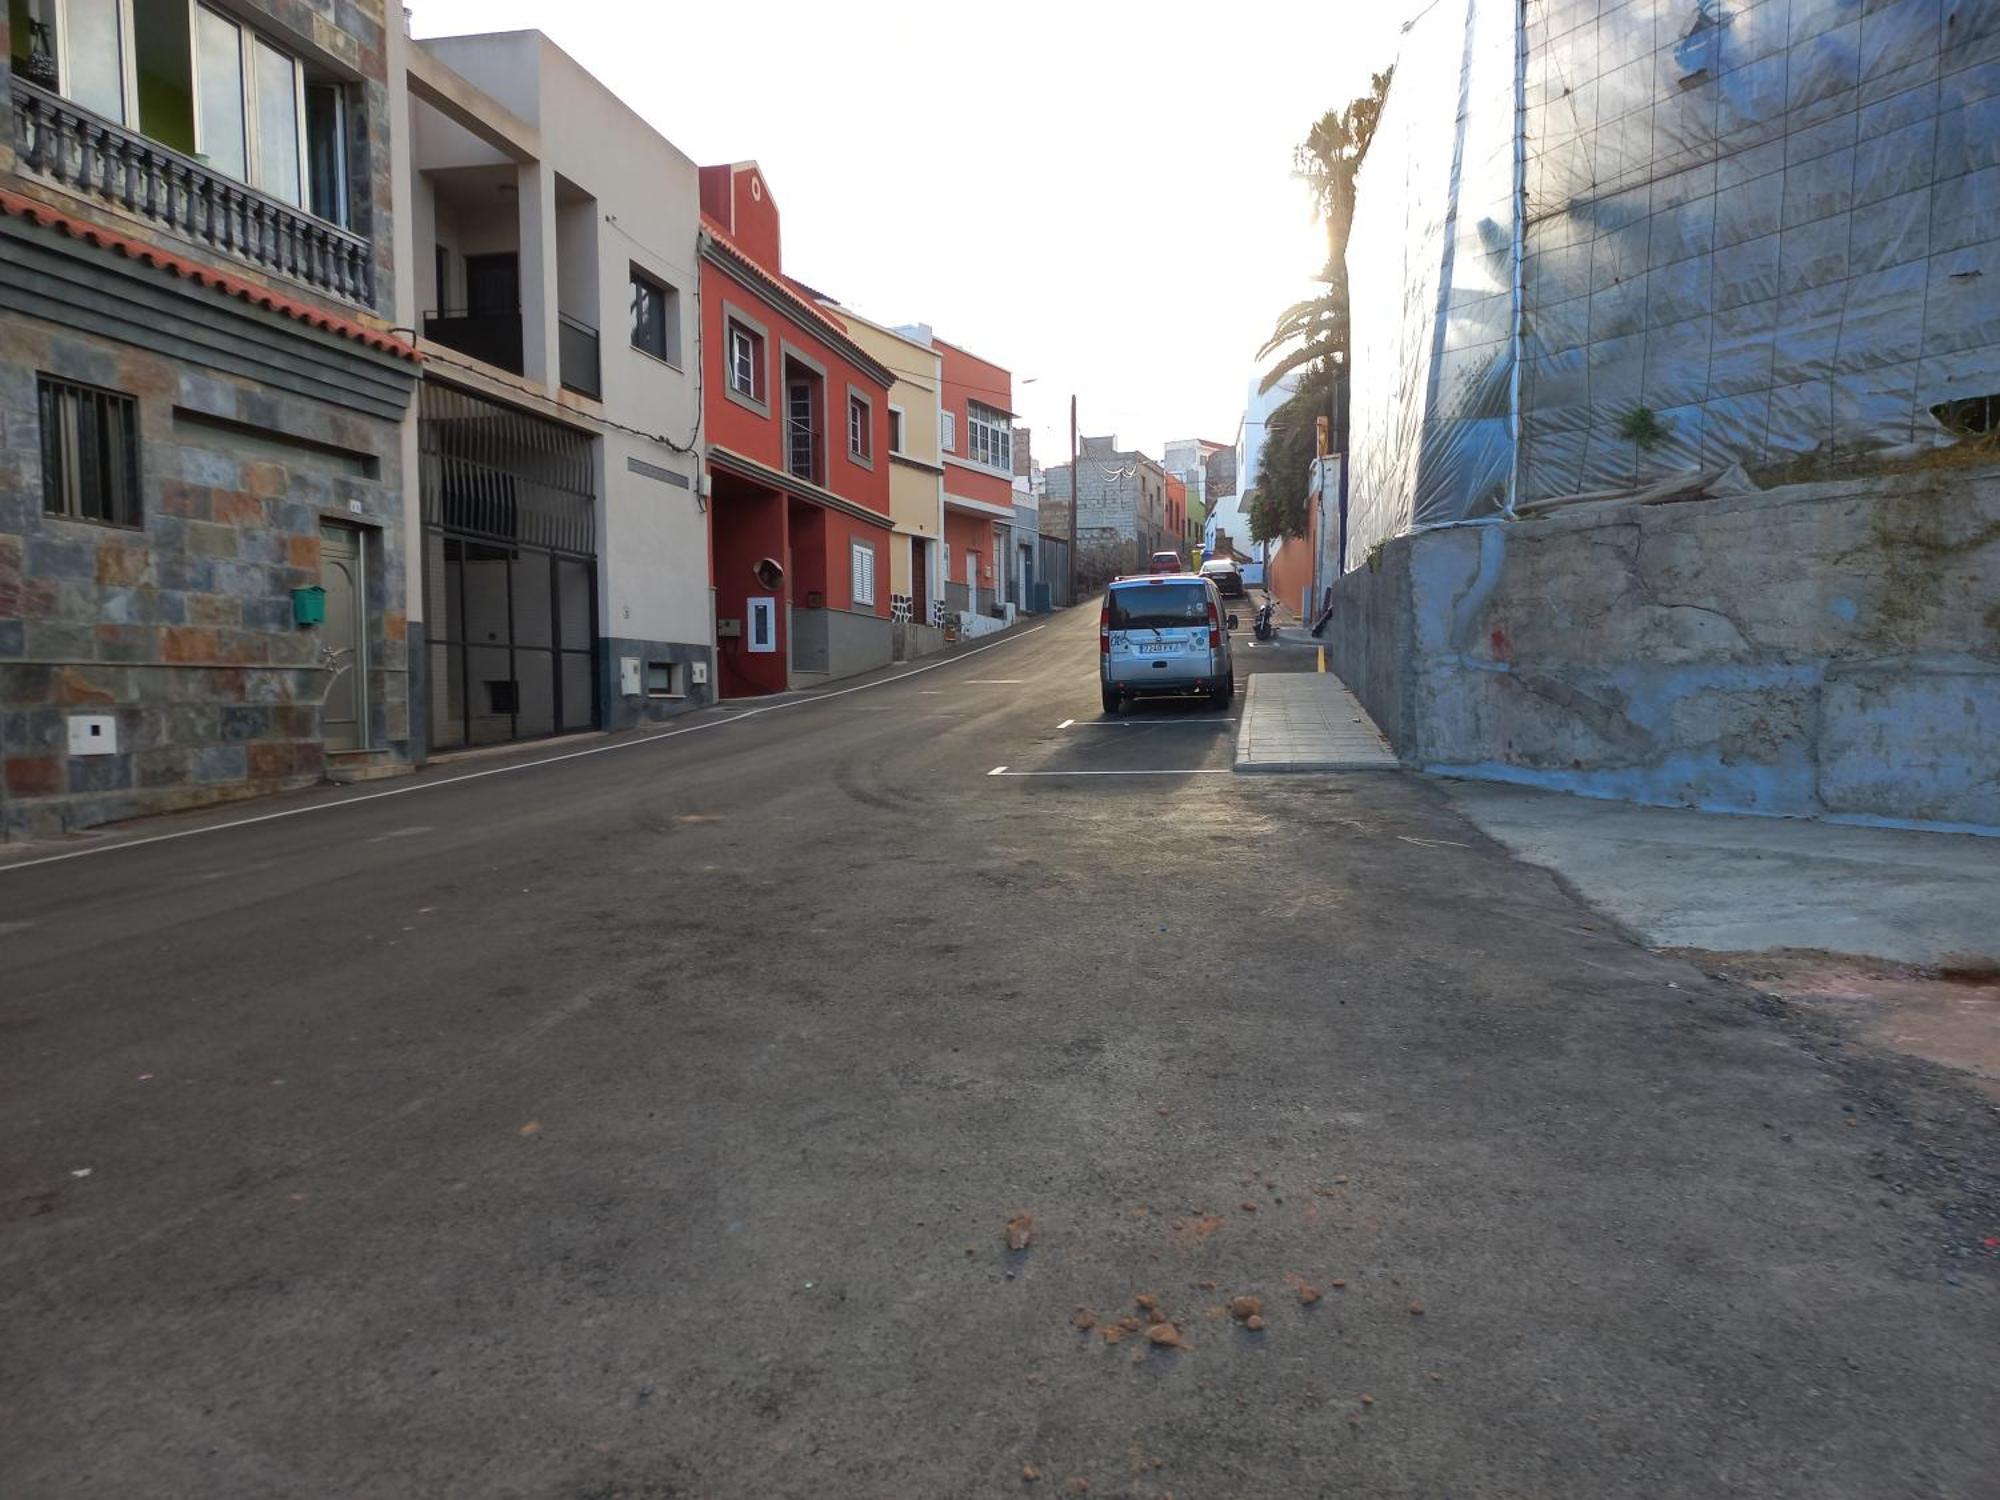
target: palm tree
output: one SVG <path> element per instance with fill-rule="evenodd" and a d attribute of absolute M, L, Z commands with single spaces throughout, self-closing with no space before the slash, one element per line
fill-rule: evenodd
<path fill-rule="evenodd" d="M 1264 456 L 1250 510 L 1252 536 L 1258 538 L 1302 535 L 1307 513 L 1298 482 L 1317 451 L 1317 415 L 1330 412 L 1337 433 L 1346 431 L 1350 332 L 1349 301 L 1345 259 L 1355 203 L 1355 178 L 1376 129 L 1394 69 L 1371 76 L 1370 92 L 1316 121 L 1295 154 L 1295 173 L 1307 184 L 1316 217 L 1327 235 L 1327 260 L 1316 278 L 1324 290 L 1283 310 L 1257 358 L 1280 356 L 1261 378 L 1260 391 L 1268 391 L 1293 372 L 1302 372 L 1295 391 L 1269 418 Z"/>
<path fill-rule="evenodd" d="M 1349 320 L 1345 253 L 1352 225 L 1355 177 L 1374 134 L 1394 69 L 1372 75 L 1370 93 L 1350 102 L 1344 110 L 1327 112 L 1313 125 L 1295 154 L 1296 174 L 1307 183 L 1315 213 L 1327 236 L 1328 258 L 1317 278 L 1326 289 L 1285 309 L 1257 357 L 1261 360 L 1283 349 L 1288 351 L 1264 376 L 1259 389 L 1268 391 L 1289 372 L 1317 361 L 1344 362 L 1348 351 Z"/>

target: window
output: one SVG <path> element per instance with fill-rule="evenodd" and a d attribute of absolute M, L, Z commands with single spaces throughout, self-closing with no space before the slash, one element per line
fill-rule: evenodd
<path fill-rule="evenodd" d="M 684 696 L 681 685 L 682 665 L 677 663 L 648 661 L 646 671 L 646 695 L 655 698 L 675 698 Z"/>
<path fill-rule="evenodd" d="M 311 200 L 308 207 L 316 217 L 338 224 L 349 224 L 347 134 L 347 98 L 345 89 L 332 83 L 308 82 L 305 91 L 307 165 Z"/>
<path fill-rule="evenodd" d="M 904 440 L 904 426 L 905 414 L 902 409 L 891 406 L 888 411 L 888 439 L 889 451 L 893 454 L 905 453 Z"/>
<path fill-rule="evenodd" d="M 851 545 L 852 587 L 852 600 L 855 605 L 873 606 L 876 601 L 876 568 L 874 547 L 856 543 Z"/>
<path fill-rule="evenodd" d="M 955 451 L 956 443 L 956 428 L 955 413 L 947 410 L 940 413 L 940 442 L 942 451 L 947 452 Z"/>
<path fill-rule="evenodd" d="M 733 319 L 729 321 L 727 343 L 730 365 L 730 389 L 754 402 L 764 402 L 764 341 L 762 336 L 745 325 Z"/>
<path fill-rule="evenodd" d="M 42 376 L 38 382 L 44 508 L 49 514 L 122 526 L 139 526 L 141 519 L 137 461 L 137 408 L 133 397 Z"/>
<path fill-rule="evenodd" d="M 1012 472 L 1011 436 L 1011 419 L 1004 413 L 976 402 L 968 402 L 967 415 L 969 456 L 976 462 Z"/>
<path fill-rule="evenodd" d="M 860 396 L 850 395 L 848 405 L 848 433 L 850 453 L 854 458 L 866 461 L 872 457 L 871 411 L 869 402 Z"/>
<path fill-rule="evenodd" d="M 785 365 L 787 448 L 787 468 L 794 476 L 812 483 L 823 483 L 822 423 L 821 378 L 808 367 L 787 358 Z"/>
<path fill-rule="evenodd" d="M 633 267 L 631 273 L 632 346 L 668 363 L 678 364 L 680 355 L 678 295 L 676 291 Z"/>
<path fill-rule="evenodd" d="M 104 118 L 137 130 L 171 149 L 199 156 L 210 169 L 335 224 L 350 224 L 348 85 L 338 78 L 313 73 L 305 61 L 221 12 L 183 0 L 8 0 L 13 71 Z"/>
<path fill-rule="evenodd" d="M 1106 607 L 1109 629 L 1117 631 L 1154 628 L 1174 628 L 1206 622 L 1208 615 L 1208 593 L 1206 584 L 1157 583 L 1114 588 L 1107 595 Z"/>

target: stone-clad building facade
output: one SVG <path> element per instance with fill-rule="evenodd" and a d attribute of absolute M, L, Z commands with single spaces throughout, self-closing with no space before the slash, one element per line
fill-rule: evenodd
<path fill-rule="evenodd" d="M 379 0 L 246 0 L 225 12 L 152 0 L 129 37 L 123 75 L 98 67 L 60 31 L 61 8 L 29 1 L 30 35 L 8 35 L 9 69 L 0 79 L 7 129 L 0 146 L 0 837 L 27 837 L 318 781 L 333 758 L 361 771 L 391 768 L 409 755 L 401 424 L 415 372 L 414 350 L 388 331 L 391 284 L 383 8 Z M 239 97 L 214 65 L 193 69 L 194 48 L 241 50 Z M 279 105 L 250 96 L 278 78 Z"/>

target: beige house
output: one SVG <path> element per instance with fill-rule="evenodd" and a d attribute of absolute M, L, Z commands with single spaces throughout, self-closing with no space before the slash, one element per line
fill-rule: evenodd
<path fill-rule="evenodd" d="M 893 536 L 889 558 L 896 658 L 907 659 L 933 652 L 943 647 L 941 569 L 943 473 L 939 447 L 941 360 L 924 327 L 897 331 L 875 323 L 845 307 L 829 302 L 825 306 L 846 324 L 856 343 L 896 374 L 890 395 L 888 438 Z"/>

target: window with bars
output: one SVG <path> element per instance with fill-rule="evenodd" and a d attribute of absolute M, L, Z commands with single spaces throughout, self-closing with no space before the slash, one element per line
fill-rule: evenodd
<path fill-rule="evenodd" d="M 131 527 L 142 524 L 138 474 L 136 401 L 131 396 L 42 376 L 38 380 L 44 508 L 48 513 L 85 521 Z"/>
<path fill-rule="evenodd" d="M 854 542 L 851 546 L 852 585 L 852 602 L 858 606 L 873 606 L 876 601 L 876 564 L 874 547 Z"/>
<path fill-rule="evenodd" d="M 1004 413 L 976 402 L 967 402 L 968 452 L 973 461 L 1012 472 L 1011 440 L 1012 436 L 1011 419 Z"/>

